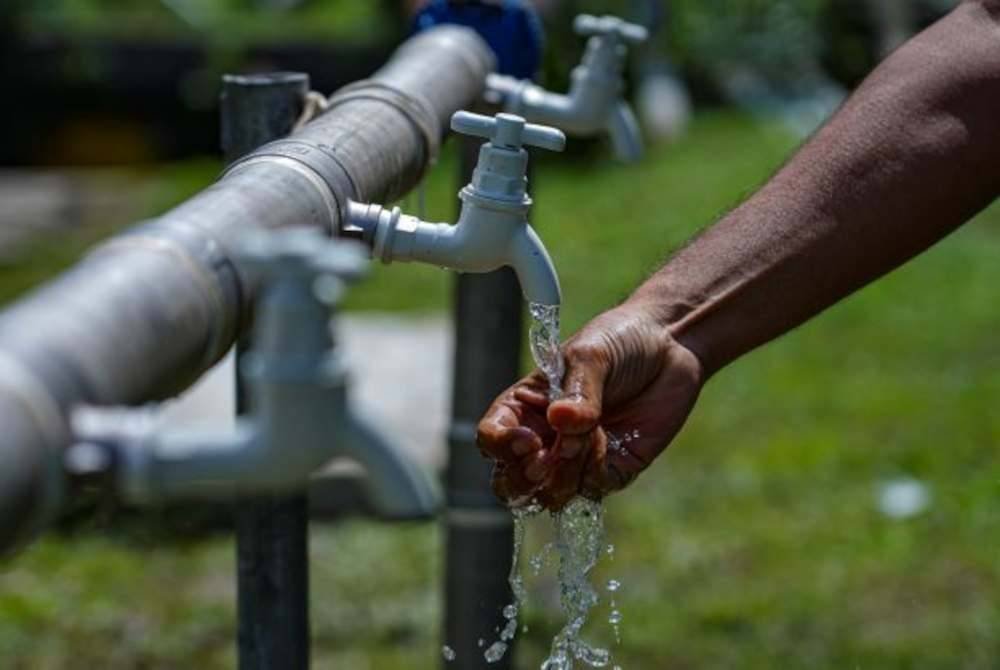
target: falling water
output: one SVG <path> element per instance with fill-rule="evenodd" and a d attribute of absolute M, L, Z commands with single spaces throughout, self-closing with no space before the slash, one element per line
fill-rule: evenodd
<path fill-rule="evenodd" d="M 556 400 L 561 394 L 561 385 L 564 372 L 564 364 L 560 348 L 559 306 L 529 303 L 529 310 L 532 322 L 529 332 L 530 349 L 536 364 L 545 374 L 549 382 L 549 397 Z M 518 616 L 523 609 L 526 598 L 526 593 L 519 558 L 525 532 L 525 520 L 541 511 L 541 507 L 536 504 L 511 509 L 514 522 L 514 543 L 511 569 L 508 579 L 515 602 L 503 607 L 505 622 L 499 638 L 484 651 L 484 659 L 490 663 L 498 662 L 504 656 L 517 632 Z"/>
<path fill-rule="evenodd" d="M 562 510 L 553 514 L 555 541 L 545 545 L 539 554 L 528 560 L 535 575 L 539 574 L 553 548 L 559 559 L 560 605 L 567 618 L 566 624 L 553 639 L 549 656 L 540 666 L 541 670 L 572 670 L 576 661 L 591 667 L 608 667 L 612 656 L 608 650 L 590 645 L 581 638 L 581 632 L 593 607 L 599 602 L 599 595 L 588 579 L 603 551 L 613 555 L 613 546 L 604 544 L 603 507 L 600 503 L 577 496 Z M 561 386 L 565 370 L 560 345 L 559 306 L 530 303 L 529 308 L 532 319 L 529 338 L 532 355 L 537 366 L 549 380 L 549 397 L 554 400 L 562 396 Z M 526 520 L 540 512 L 542 508 L 536 504 L 512 509 L 514 520 L 514 547 L 509 582 L 515 600 L 503 609 L 505 623 L 499 639 L 485 650 L 484 657 L 490 663 L 500 661 L 517 631 L 518 621 L 526 601 L 526 592 L 519 558 L 524 538 Z M 620 615 L 615 608 L 609 618 L 618 640 Z M 610 593 L 616 591 L 618 582 L 612 580 L 607 587 Z"/>
<path fill-rule="evenodd" d="M 505 606 L 502 611 L 505 621 L 504 627 L 500 632 L 500 639 L 491 644 L 484 652 L 484 658 L 490 663 L 497 662 L 503 657 L 516 634 L 518 625 L 518 616 L 523 610 L 527 595 L 520 566 L 520 555 L 525 533 L 525 521 L 532 516 L 536 515 L 542 511 L 542 507 L 535 503 L 525 506 L 511 509 L 514 522 L 514 537 L 512 561 L 508 579 L 514 602 Z"/>
<path fill-rule="evenodd" d="M 575 659 L 592 667 L 606 667 L 610 661 L 610 652 L 603 648 L 591 646 L 581 638 L 580 633 L 588 618 L 590 611 L 599 601 L 598 593 L 590 583 L 589 576 L 605 548 L 604 539 L 603 507 L 601 503 L 577 496 L 565 508 L 554 515 L 555 525 L 555 544 L 559 557 L 560 604 L 568 620 L 553 640 L 549 656 L 541 665 L 541 670 L 572 670 Z"/>
<path fill-rule="evenodd" d="M 529 335 L 530 348 L 534 360 L 539 369 L 545 374 L 549 382 L 549 393 L 550 399 L 554 400 L 560 397 L 562 393 L 561 385 L 565 369 L 564 362 L 560 348 L 560 318 L 558 305 L 546 305 L 538 303 L 529 303 L 529 309 L 532 319 Z"/>

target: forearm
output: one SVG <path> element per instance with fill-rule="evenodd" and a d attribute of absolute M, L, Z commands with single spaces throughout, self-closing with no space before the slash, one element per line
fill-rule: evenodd
<path fill-rule="evenodd" d="M 967 2 L 896 52 L 865 81 L 837 114 L 759 192 L 680 251 L 629 299 L 655 310 L 676 339 L 700 357 L 708 375 L 749 350 L 784 333 L 935 243 L 992 201 L 1000 191 L 1000 2 Z"/>

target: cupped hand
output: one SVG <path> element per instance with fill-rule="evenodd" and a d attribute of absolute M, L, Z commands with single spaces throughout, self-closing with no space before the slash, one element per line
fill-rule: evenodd
<path fill-rule="evenodd" d="M 483 453 L 496 461 L 492 485 L 497 495 L 515 506 L 534 499 L 549 509 L 559 510 L 578 493 L 596 500 L 627 485 L 658 456 L 679 431 L 692 408 L 705 379 L 701 363 L 691 351 L 677 342 L 647 308 L 626 303 L 595 318 L 562 346 L 566 367 L 561 398 L 550 402 L 548 381 L 538 370 L 510 387 L 496 399 L 479 424 L 478 442 Z"/>

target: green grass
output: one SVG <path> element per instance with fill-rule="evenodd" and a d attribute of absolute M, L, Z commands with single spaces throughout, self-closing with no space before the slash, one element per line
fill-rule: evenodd
<path fill-rule="evenodd" d="M 601 566 L 601 577 L 618 576 L 624 584 L 619 601 L 625 620 L 618 658 L 623 668 L 901 668 L 993 668 L 1000 664 L 1000 466 L 996 457 L 1000 436 L 1000 310 L 1000 211 L 991 210 L 914 263 L 717 375 L 678 441 L 632 489 L 609 500 L 608 532 L 617 549 L 614 564 Z M 0 641 L 5 667 L 229 668 L 233 661 L 233 546 L 227 538 L 179 546 L 94 535 L 71 538 L 50 535 L 7 564 L 0 576 Z M 546 160 L 539 168 L 536 219 L 563 277 L 568 331 L 620 298 L 675 247 L 767 177 L 793 146 L 786 136 L 727 115 L 701 118 L 682 144 L 656 150 L 641 167 Z M 441 534 L 434 524 L 399 527 L 351 522 L 315 530 L 312 550 L 315 667 L 396 669 L 435 667 L 439 646 Z M 370 280 L 351 296 L 355 308 L 427 310 L 445 308 L 450 278 L 437 270 L 400 265 L 374 268 Z M 891 521 L 877 512 L 874 492 L 880 482 L 899 475 L 917 476 L 931 487 L 935 499 L 927 513 L 906 521 Z M 551 580 L 536 580 L 518 667 L 536 667 L 559 618 L 551 603 Z M 431 215 L 445 218 L 450 210 L 454 167 L 446 157 L 428 185 Z M 532 544 L 542 541 L 544 521 L 532 531 Z M 607 626 L 597 625 L 592 635 L 608 639 Z"/>

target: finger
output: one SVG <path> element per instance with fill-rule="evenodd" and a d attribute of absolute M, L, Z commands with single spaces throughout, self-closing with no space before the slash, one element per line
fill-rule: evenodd
<path fill-rule="evenodd" d="M 494 467 L 491 480 L 492 489 L 497 497 L 504 501 L 512 503 L 530 496 L 537 487 L 537 484 L 528 481 L 522 470 L 518 467 L 498 462 Z"/>
<path fill-rule="evenodd" d="M 585 473 L 582 487 L 585 495 L 593 499 L 599 499 L 609 494 L 623 489 L 632 483 L 649 464 L 623 445 L 612 447 L 609 443 L 606 447 L 603 463 L 597 463 Z"/>
<path fill-rule="evenodd" d="M 550 449 L 548 450 L 542 450 L 525 457 L 520 464 L 526 478 L 533 483 L 538 484 L 546 480 L 555 468 L 557 457 L 555 450 Z"/>
<path fill-rule="evenodd" d="M 496 404 L 479 423 L 477 429 L 477 443 L 480 449 L 485 455 L 500 460 L 510 460 L 514 458 L 509 445 L 515 438 L 522 437 L 517 430 L 520 426 L 517 417 L 511 408 L 501 404 Z"/>
<path fill-rule="evenodd" d="M 554 437 L 553 431 L 546 421 L 542 412 L 526 406 L 517 400 L 515 395 L 519 387 L 528 380 L 523 380 L 500 395 L 477 425 L 477 443 L 485 456 L 500 460 L 509 461 L 541 448 L 543 441 Z"/>
<path fill-rule="evenodd" d="M 599 500 L 605 493 L 604 485 L 607 468 L 608 438 L 606 432 L 600 427 L 594 431 L 594 438 L 590 456 L 583 474 L 581 482 L 581 493 L 592 499 Z"/>
<path fill-rule="evenodd" d="M 582 476 L 589 458 L 589 448 L 592 437 L 588 435 L 565 435 L 561 437 L 559 450 L 560 458 L 558 465 L 553 469 L 550 477 L 539 491 L 539 498 L 543 505 L 554 511 L 561 509 L 580 491 Z"/>
<path fill-rule="evenodd" d="M 543 444 L 550 445 L 555 441 L 557 434 L 546 418 L 544 409 L 538 410 L 531 407 L 522 407 L 519 416 L 520 425 L 531 430 L 534 434 L 538 436 Z"/>
<path fill-rule="evenodd" d="M 528 386 L 522 386 L 514 389 L 514 398 L 528 405 L 538 408 L 544 408 L 550 403 L 547 390 L 543 390 Z"/>
<path fill-rule="evenodd" d="M 510 430 L 510 434 L 511 438 L 509 443 L 510 451 L 514 458 L 520 458 L 544 448 L 542 440 L 534 431 L 527 427 L 521 426 Z"/>
<path fill-rule="evenodd" d="M 602 411 L 603 389 L 607 373 L 606 357 L 592 345 L 576 345 L 567 345 L 565 359 L 567 368 L 564 378 L 564 395 L 549 405 L 547 412 L 548 422 L 559 432 L 565 434 L 581 434 L 591 431 L 598 425 Z"/>

